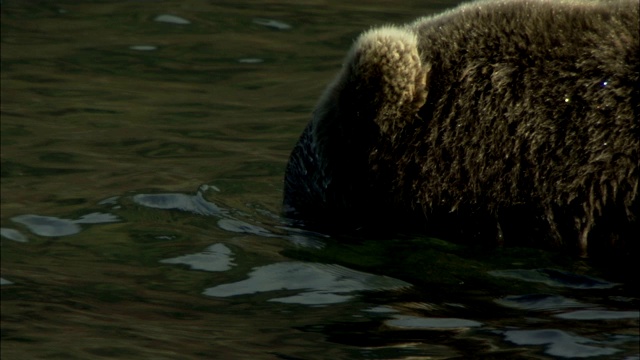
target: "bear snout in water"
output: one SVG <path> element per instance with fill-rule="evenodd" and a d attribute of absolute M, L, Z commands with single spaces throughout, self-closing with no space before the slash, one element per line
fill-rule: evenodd
<path fill-rule="evenodd" d="M 640 203 L 638 199 L 640 137 L 639 8 L 638 1 L 569 1 L 513 0 L 475 2 L 401 26 L 387 26 L 363 32 L 349 52 L 340 72 L 324 92 L 287 165 L 284 190 L 284 211 L 287 216 L 320 226 L 340 224 L 392 226 L 407 219 L 443 236 L 569 248 L 585 256 L 602 251 L 638 255 Z"/>

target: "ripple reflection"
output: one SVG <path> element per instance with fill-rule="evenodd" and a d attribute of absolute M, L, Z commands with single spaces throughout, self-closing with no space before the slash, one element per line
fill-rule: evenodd
<path fill-rule="evenodd" d="M 220 285 L 206 289 L 203 294 L 214 297 L 227 297 L 285 290 L 302 290 L 293 295 L 282 297 L 276 297 L 269 300 L 273 302 L 301 304 L 306 305 L 325 305 L 346 302 L 353 298 L 355 292 L 375 290 L 385 290 L 402 288 L 410 286 L 408 283 L 389 277 L 370 274 L 353 270 L 337 265 L 329 265 L 316 263 L 296 262 L 283 262 L 255 268 L 250 274 L 248 279 L 233 283 Z"/>

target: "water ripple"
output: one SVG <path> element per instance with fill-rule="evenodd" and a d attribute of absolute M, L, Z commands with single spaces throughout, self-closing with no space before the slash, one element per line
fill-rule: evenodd
<path fill-rule="evenodd" d="M 582 275 L 575 274 L 564 271 L 553 269 L 513 269 L 509 270 L 504 270 L 488 271 L 490 275 L 497 277 L 512 278 L 524 281 L 544 283 L 544 284 L 555 287 L 561 287 L 579 289 L 605 289 L 612 288 L 618 285 L 604 280 Z"/>
<path fill-rule="evenodd" d="M 8 228 L 0 228 L 0 236 L 1 236 L 10 240 L 16 241 L 19 242 L 26 242 L 28 241 L 26 237 L 21 233 L 18 231 L 14 229 Z"/>
<path fill-rule="evenodd" d="M 155 16 L 154 21 L 159 22 L 182 25 L 190 24 L 191 22 L 188 20 L 174 15 L 166 14 Z"/>
<path fill-rule="evenodd" d="M 205 200 L 200 192 L 195 195 L 189 195 L 177 193 L 153 194 L 138 194 L 133 196 L 133 201 L 140 205 L 151 208 L 170 210 L 173 209 L 189 212 L 201 215 L 212 216 L 220 215 L 225 213 L 225 210 L 212 203 Z"/>
<path fill-rule="evenodd" d="M 508 296 L 495 300 L 495 302 L 502 306 L 524 310 L 542 311 L 589 306 L 592 304 L 585 304 L 559 295 L 539 294 L 526 294 L 528 295 Z"/>
<path fill-rule="evenodd" d="M 301 304 L 306 305 L 325 305 L 346 302 L 354 297 L 353 292 L 372 290 L 396 289 L 410 286 L 408 283 L 389 277 L 370 274 L 353 270 L 336 265 L 300 262 L 283 262 L 254 268 L 248 279 L 233 283 L 220 285 L 206 289 L 203 294 L 214 297 L 225 297 L 286 290 L 302 290 L 293 295 L 273 298 L 269 300 L 273 302 Z"/>
<path fill-rule="evenodd" d="M 545 353 L 554 356 L 568 358 L 580 358 L 611 355 L 621 350 L 612 348 L 592 346 L 587 344 L 600 344 L 599 342 L 579 336 L 572 335 L 563 331 L 555 329 L 543 329 L 541 330 L 511 330 L 504 333 L 506 340 L 519 345 L 545 345 Z"/>
<path fill-rule="evenodd" d="M 118 217 L 112 214 L 95 212 L 87 214 L 76 220 L 30 214 L 21 215 L 11 218 L 12 221 L 25 225 L 30 231 L 37 235 L 47 237 L 56 237 L 67 236 L 79 233 L 83 229 L 77 224 L 94 224 L 118 222 Z"/>
<path fill-rule="evenodd" d="M 221 243 L 217 243 L 208 247 L 203 251 L 199 253 L 181 256 L 173 258 L 161 260 L 160 263 L 173 264 L 182 264 L 187 265 L 194 270 L 201 270 L 205 271 L 218 272 L 230 270 L 235 264 L 233 261 L 233 253 L 228 247 Z"/>
<path fill-rule="evenodd" d="M 476 321 L 456 318 L 433 318 L 404 315 L 396 315 L 393 319 L 385 321 L 386 325 L 393 327 L 405 329 L 412 329 L 416 330 L 421 329 L 462 329 L 482 326 L 482 323 Z"/>
<path fill-rule="evenodd" d="M 608 320 L 631 319 L 640 319 L 640 311 L 622 311 L 600 310 L 578 310 L 574 311 L 556 315 L 554 316 L 562 319 L 581 320 Z"/>

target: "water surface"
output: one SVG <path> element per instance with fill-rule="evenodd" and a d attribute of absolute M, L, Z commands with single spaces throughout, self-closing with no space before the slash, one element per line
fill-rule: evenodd
<path fill-rule="evenodd" d="M 629 285 L 621 283 L 583 261 L 536 249 L 487 249 L 466 247 L 427 237 L 398 234 L 382 238 L 325 235 L 296 228 L 280 216 L 282 178 L 287 158 L 321 91 L 339 67 L 346 50 L 360 31 L 375 25 L 404 22 L 454 5 L 446 1 L 373 2 L 341 1 L 186 1 L 76 2 L 4 1 L 2 5 L 1 100 L 1 223 L 2 359 L 54 358 L 251 359 L 576 358 L 638 359 L 638 292 Z"/>

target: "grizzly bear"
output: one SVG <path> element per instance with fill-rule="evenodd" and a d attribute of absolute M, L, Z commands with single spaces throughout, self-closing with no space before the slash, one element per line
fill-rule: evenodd
<path fill-rule="evenodd" d="M 487 0 L 461 5 L 455 9 L 402 26 L 386 26 L 366 31 L 357 39 L 345 59 L 343 67 L 321 97 L 287 164 L 284 187 L 284 215 L 309 225 L 330 227 L 351 226 L 394 227 L 414 223 L 439 236 L 508 244 L 526 244 L 568 248 L 584 256 L 604 251 L 636 255 L 640 238 L 639 221 L 640 83 L 639 4 L 637 0 L 607 1 Z"/>

